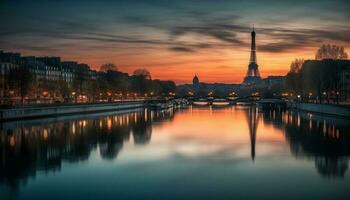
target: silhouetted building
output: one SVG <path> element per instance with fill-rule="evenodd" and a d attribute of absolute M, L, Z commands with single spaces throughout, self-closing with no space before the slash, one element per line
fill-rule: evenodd
<path fill-rule="evenodd" d="M 251 33 L 251 38 L 252 36 L 251 43 L 251 48 L 250 61 L 248 66 L 248 70 L 245 78 L 244 79 L 243 84 L 247 84 L 248 85 L 253 84 L 261 80 L 260 74 L 258 68 L 256 53 L 256 45 L 255 38 L 256 34 L 253 26 L 253 30 Z"/>
<path fill-rule="evenodd" d="M 195 91 L 198 91 L 200 89 L 200 85 L 199 78 L 198 79 L 197 75 L 195 75 L 192 82 L 193 83 L 193 87 Z"/>
<path fill-rule="evenodd" d="M 303 76 L 302 81 L 307 84 L 303 85 L 303 87 L 307 86 L 308 89 L 311 93 L 314 89 L 315 94 L 319 96 L 323 95 L 325 100 L 326 98 L 333 99 L 334 102 L 339 100 L 341 102 L 349 104 L 350 98 L 350 60 L 342 60 L 326 59 L 321 60 L 307 60 L 303 63 L 302 67 L 301 72 Z M 322 94 L 323 92 L 328 94 Z M 317 77 L 322 77 L 320 79 Z M 319 94 L 316 93 L 319 92 Z"/>
<path fill-rule="evenodd" d="M 285 83 L 286 77 L 284 76 L 268 76 L 268 77 L 261 80 L 261 86 L 268 88 L 268 89 L 274 86 L 278 86 L 283 87 Z"/>
<path fill-rule="evenodd" d="M 62 62 L 60 57 L 41 57 L 27 56 L 23 57 L 18 53 L 6 52 L 0 51 L 0 87 L 1 89 L 0 94 L 0 98 L 6 97 L 8 95 L 9 91 L 8 79 L 11 71 L 15 69 L 20 67 L 24 67 L 28 68 L 33 75 L 38 85 L 45 85 L 49 82 L 66 83 L 68 87 L 71 87 L 75 78 L 80 75 L 85 80 L 97 80 L 97 72 L 90 69 L 89 65 L 85 64 L 80 64 L 76 62 L 70 61 L 64 61 Z"/>
<path fill-rule="evenodd" d="M 347 63 L 343 68 L 340 75 L 341 76 L 340 79 L 341 91 L 340 91 L 342 96 L 344 97 L 343 101 L 349 102 L 350 100 L 350 61 L 347 61 Z"/>
<path fill-rule="evenodd" d="M 0 86 L 1 90 L 0 93 L 0 97 L 4 97 L 6 95 L 6 91 L 8 91 L 7 76 L 9 75 L 10 71 L 18 67 L 22 64 L 21 55 L 18 53 L 6 52 L 0 51 Z"/>

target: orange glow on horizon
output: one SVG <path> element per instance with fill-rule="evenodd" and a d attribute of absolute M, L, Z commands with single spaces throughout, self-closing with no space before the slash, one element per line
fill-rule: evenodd
<path fill-rule="evenodd" d="M 173 52 L 166 49 L 159 48 L 149 49 L 139 48 L 124 49 L 112 51 L 102 49 L 80 52 L 69 52 L 61 51 L 55 52 L 50 55 L 28 51 L 21 51 L 23 55 L 46 56 L 60 56 L 64 60 L 78 61 L 80 63 L 86 63 L 90 65 L 92 69 L 99 70 L 99 66 L 106 63 L 114 63 L 120 71 L 132 74 L 135 69 L 145 68 L 151 72 L 152 79 L 169 80 L 173 80 L 177 84 L 192 83 L 193 75 L 198 74 L 200 82 L 215 83 L 234 83 L 238 84 L 242 82 L 246 74 L 249 62 L 250 50 L 250 46 L 248 46 L 234 48 L 230 47 L 220 49 L 212 48 L 202 49 L 197 52 Z M 266 42 L 257 36 L 257 61 L 262 78 L 269 76 L 286 75 L 289 70 L 291 62 L 297 58 L 303 58 L 304 60 L 313 59 L 318 48 L 316 43 L 314 47 L 304 48 L 300 50 L 296 49 L 279 52 L 267 52 L 259 51 L 259 44 Z M 344 46 L 345 50 L 350 49 L 350 46 Z"/>
<path fill-rule="evenodd" d="M 100 56 L 112 59 L 97 59 L 85 57 L 62 56 L 67 60 L 78 60 L 83 63 L 88 63 L 94 70 L 99 70 L 99 66 L 104 63 L 111 62 L 117 65 L 120 71 L 132 74 L 135 69 L 142 68 L 148 69 L 151 73 L 152 79 L 173 80 L 178 84 L 191 83 L 192 79 L 196 73 L 199 77 L 201 82 L 216 83 L 241 83 L 246 75 L 249 58 L 249 49 L 243 51 L 222 50 L 218 52 L 212 52 L 210 51 L 190 54 L 182 53 L 164 52 L 160 50 L 155 50 L 145 53 L 122 56 L 112 52 Z M 268 76 L 286 75 L 289 70 L 290 64 L 295 58 L 314 59 L 315 48 L 310 50 L 296 52 L 274 53 L 257 52 L 258 63 L 261 76 L 264 78 Z"/>

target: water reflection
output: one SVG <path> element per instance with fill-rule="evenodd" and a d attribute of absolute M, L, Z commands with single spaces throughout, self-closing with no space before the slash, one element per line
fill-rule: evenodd
<path fill-rule="evenodd" d="M 146 109 L 136 110 L 132 112 L 103 114 L 95 115 L 15 122 L 1 124 L 0 137 L 0 189 L 5 186 L 10 188 L 12 194 L 18 194 L 20 190 L 26 183 L 35 181 L 38 172 L 43 172 L 46 176 L 56 172 L 60 173 L 63 163 L 75 163 L 87 162 L 87 166 L 96 164 L 91 162 L 96 154 L 108 165 L 114 161 L 120 162 L 125 157 L 142 160 L 142 162 L 150 162 L 150 158 L 157 157 L 157 162 L 163 162 L 173 163 L 175 170 L 182 169 L 184 164 L 189 162 L 194 169 L 202 169 L 215 173 L 219 180 L 233 175 L 231 182 L 245 179 L 245 177 L 237 177 L 234 166 L 238 163 L 245 163 L 244 166 L 249 173 L 258 170 L 250 166 L 260 167 L 263 161 L 267 161 L 271 169 L 278 169 L 280 160 L 286 160 L 298 164 L 304 161 L 314 163 L 317 173 L 326 180 L 335 178 L 342 180 L 346 177 L 350 152 L 349 120 L 293 111 L 283 111 L 273 110 L 261 111 L 256 107 L 194 108 L 190 107 L 185 109 L 154 112 Z M 169 166 L 152 161 L 152 167 L 166 171 Z M 148 172 L 154 181 L 164 178 L 155 171 Z M 229 167 L 230 171 L 220 173 L 221 165 Z M 199 181 L 206 185 L 210 183 L 201 176 Z M 130 144 L 138 150 L 128 148 Z M 80 174 L 82 180 L 87 174 Z M 130 176 L 131 171 L 124 172 Z M 148 168 L 137 168 L 142 171 Z M 127 165 L 134 164 L 128 161 Z M 172 176 L 177 176 L 175 171 Z"/>
<path fill-rule="evenodd" d="M 256 135 L 258 124 L 260 116 L 258 113 L 258 108 L 254 106 L 250 106 L 247 113 L 247 118 L 249 129 L 250 140 L 251 150 L 251 157 L 254 162 L 255 156 L 255 151 Z"/>
<path fill-rule="evenodd" d="M 265 123 L 273 123 L 275 127 L 284 129 L 285 137 L 290 146 L 290 150 L 293 155 L 298 158 L 305 158 L 314 160 L 317 171 L 322 177 L 333 178 L 343 178 L 348 168 L 348 162 L 350 154 L 350 135 L 348 134 L 349 126 L 349 120 L 345 119 L 330 117 L 302 112 L 290 111 L 282 112 L 270 111 L 264 113 L 264 119 Z"/>
<path fill-rule="evenodd" d="M 33 126 L 29 121 L 20 127 L 13 128 L 13 123 L 4 124 L 0 132 L 1 141 L 0 144 L 0 184 L 4 184 L 16 189 L 21 183 L 25 183 L 29 177 L 34 178 L 38 170 L 46 172 L 61 170 L 62 162 L 76 162 L 83 161 L 88 159 L 92 151 L 98 148 L 101 158 L 108 160 L 114 160 L 122 149 L 125 142 L 129 142 L 132 135 L 134 145 L 143 145 L 150 142 L 152 134 L 152 121 L 159 122 L 173 119 L 173 111 L 169 110 L 156 113 L 145 109 L 138 111 L 129 113 L 114 115 L 67 121 L 60 121 L 53 123 L 37 123 Z"/>

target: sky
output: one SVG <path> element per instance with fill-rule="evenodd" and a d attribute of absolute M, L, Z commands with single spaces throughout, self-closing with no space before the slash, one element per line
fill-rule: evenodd
<path fill-rule="evenodd" d="M 92 68 L 97 69 L 104 63 L 113 63 L 117 65 L 120 71 L 131 73 L 137 68 L 147 68 L 151 73 L 153 79 L 172 80 L 179 84 L 191 82 L 194 75 L 198 75 L 201 82 L 241 83 L 246 73 L 249 60 L 250 42 L 250 34 L 253 24 L 256 30 L 257 52 L 257 60 L 262 78 L 271 75 L 284 75 L 288 72 L 290 64 L 295 58 L 313 59 L 316 51 L 320 45 L 330 43 L 344 46 L 346 50 L 350 53 L 350 1 L 346 0 L 235 0 L 103 0 L 96 1 L 88 0 L 0 0 L 0 50 L 19 52 L 24 55 L 47 56 L 60 56 L 64 60 L 72 60 L 89 64 Z"/>

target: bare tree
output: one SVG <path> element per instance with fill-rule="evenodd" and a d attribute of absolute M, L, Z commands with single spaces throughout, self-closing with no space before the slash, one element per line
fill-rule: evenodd
<path fill-rule="evenodd" d="M 18 92 L 21 97 L 21 103 L 24 104 L 24 100 L 27 95 L 29 95 L 32 90 L 34 79 L 33 75 L 30 71 L 27 66 L 22 66 L 11 70 L 9 74 L 9 78 L 8 79 L 10 87 L 11 88 L 18 91 Z"/>
<path fill-rule="evenodd" d="M 136 69 L 133 74 L 135 76 L 141 76 L 146 79 L 149 80 L 151 80 L 151 76 L 150 72 L 146 69 Z"/>
<path fill-rule="evenodd" d="M 101 65 L 100 70 L 100 71 L 104 72 L 111 71 L 118 71 L 118 69 L 116 65 L 112 63 L 108 63 Z"/>
<path fill-rule="evenodd" d="M 332 45 L 328 44 L 327 45 L 323 44 L 318 50 L 315 57 L 316 60 L 330 59 L 337 60 L 347 59 L 348 58 L 348 54 L 345 51 L 343 46 Z"/>
<path fill-rule="evenodd" d="M 299 72 L 304 62 L 304 59 L 296 59 L 293 61 L 292 62 L 290 66 L 290 72 L 295 73 Z"/>

